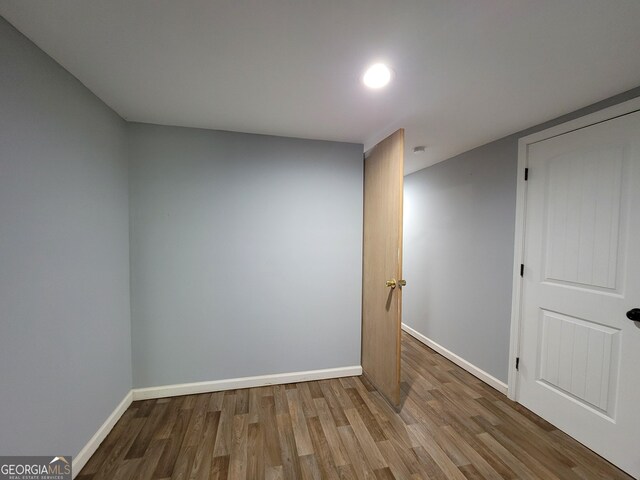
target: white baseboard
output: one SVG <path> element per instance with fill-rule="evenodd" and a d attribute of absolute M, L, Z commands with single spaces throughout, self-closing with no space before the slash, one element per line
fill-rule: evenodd
<path fill-rule="evenodd" d="M 132 391 L 129 391 L 120 403 L 88 442 L 72 460 L 72 476 L 75 478 L 103 441 L 127 409 L 131 404 L 133 399 Z"/>
<path fill-rule="evenodd" d="M 417 340 L 431 348 L 443 356 L 478 378 L 505 395 L 507 394 L 508 388 L 507 384 L 501 381 L 462 358 L 403 323 L 402 325 L 402 329 Z"/>
<path fill-rule="evenodd" d="M 72 464 L 73 479 L 75 478 L 133 401 L 201 393 L 283 384 L 362 375 L 362 366 L 352 366 L 328 369 L 249 377 L 203 382 L 179 384 L 130 390 L 125 397 L 89 441 L 73 459 Z"/>
<path fill-rule="evenodd" d="M 309 371 L 267 375 L 201 382 L 169 385 L 157 387 L 141 388 L 132 390 L 134 400 L 141 400 L 212 392 L 243 388 L 247 388 L 300 382 L 362 375 L 362 366 L 345 367 Z"/>

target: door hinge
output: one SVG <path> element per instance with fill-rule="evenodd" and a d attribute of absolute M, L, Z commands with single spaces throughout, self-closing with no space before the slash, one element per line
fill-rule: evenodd
<path fill-rule="evenodd" d="M 517 356 L 515 365 L 516 371 L 519 371 L 519 366 L 520 358 L 518 357 Z"/>
<path fill-rule="evenodd" d="M 529 169 L 527 168 L 525 168 L 524 179 L 526 181 L 528 181 L 529 173 Z"/>
<path fill-rule="evenodd" d="M 524 275 L 524 264 L 521 264 L 520 267 L 520 276 L 523 277 Z"/>

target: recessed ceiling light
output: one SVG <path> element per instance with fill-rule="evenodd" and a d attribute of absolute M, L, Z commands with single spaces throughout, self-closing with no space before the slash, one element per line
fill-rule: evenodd
<path fill-rule="evenodd" d="M 391 79 L 392 73 L 390 69 L 385 65 L 381 63 L 377 63 L 369 67 L 365 73 L 362 79 L 363 83 L 368 87 L 374 89 L 378 89 L 383 87 L 387 85 Z"/>

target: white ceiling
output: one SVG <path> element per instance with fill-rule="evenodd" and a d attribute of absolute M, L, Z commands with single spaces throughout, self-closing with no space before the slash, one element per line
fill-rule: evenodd
<path fill-rule="evenodd" d="M 411 172 L 487 142 L 640 85 L 640 0 L 127 0 L 0 0 L 0 13 L 126 119 L 135 121 L 363 143 L 367 149 L 399 126 L 406 129 L 407 148 L 406 171 Z M 392 84 L 380 91 L 367 91 L 359 81 L 365 67 L 376 61 L 385 61 L 397 74 Z M 410 152 L 415 145 L 428 145 L 427 153 L 417 156 Z"/>

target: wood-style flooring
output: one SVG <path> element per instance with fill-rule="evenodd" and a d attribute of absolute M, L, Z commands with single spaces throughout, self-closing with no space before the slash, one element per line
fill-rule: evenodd
<path fill-rule="evenodd" d="M 364 377 L 355 377 L 134 402 L 80 473 L 77 480 L 168 479 L 366 479 L 531 479 L 562 480 L 631 478 L 549 424 L 410 337 L 403 333 L 402 350 L 402 407 L 399 413 L 390 408 Z"/>

